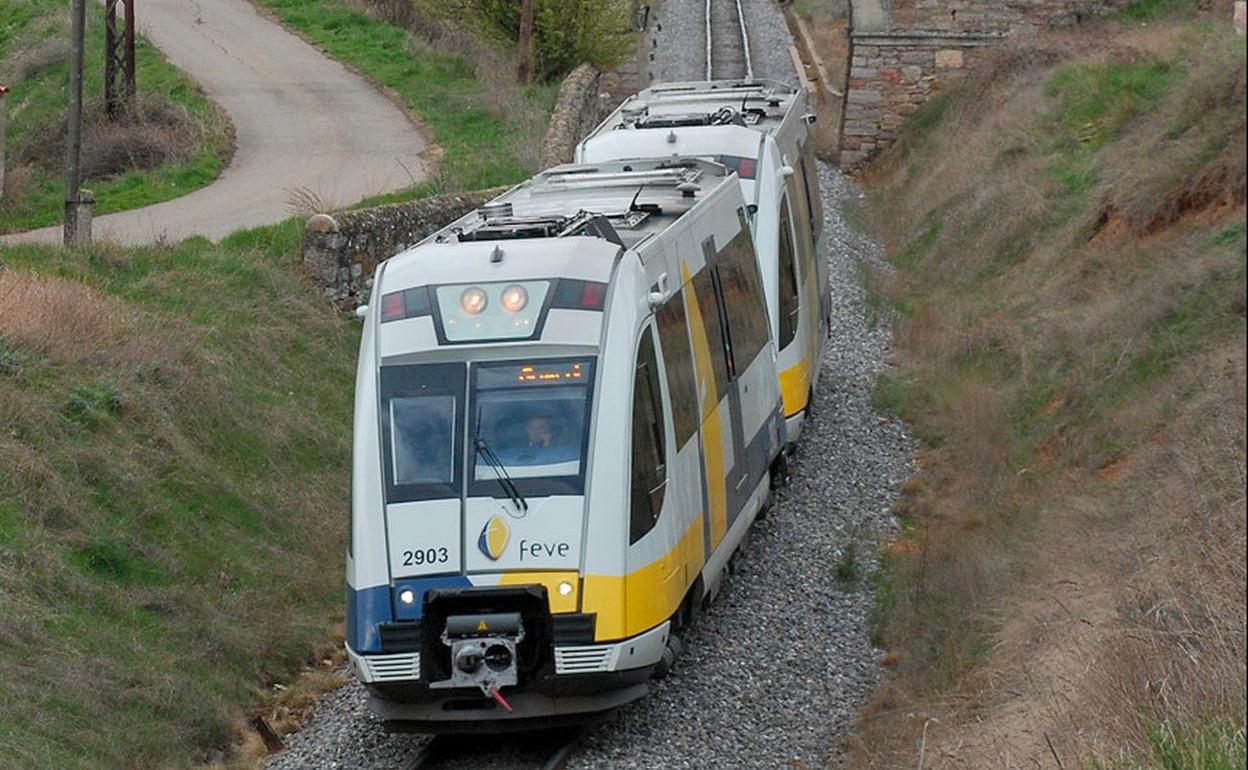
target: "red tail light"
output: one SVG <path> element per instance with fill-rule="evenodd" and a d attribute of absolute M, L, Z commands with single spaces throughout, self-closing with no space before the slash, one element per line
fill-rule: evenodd
<path fill-rule="evenodd" d="M 396 291 L 383 296 L 382 301 L 382 322 L 404 319 L 405 315 L 405 308 L 403 291 Z"/>
<path fill-rule="evenodd" d="M 605 303 L 606 284 L 594 282 L 586 282 L 583 286 L 580 299 L 580 305 L 582 309 L 591 310 L 602 310 Z"/>

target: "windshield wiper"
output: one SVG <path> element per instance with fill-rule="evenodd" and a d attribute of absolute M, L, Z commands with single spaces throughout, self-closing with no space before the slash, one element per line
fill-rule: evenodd
<path fill-rule="evenodd" d="M 523 497 L 507 472 L 505 467 L 489 446 L 485 439 L 478 436 L 476 440 L 476 451 L 478 455 L 484 458 L 493 470 L 500 484 L 518 510 L 527 512 L 528 508 L 527 500 Z"/>

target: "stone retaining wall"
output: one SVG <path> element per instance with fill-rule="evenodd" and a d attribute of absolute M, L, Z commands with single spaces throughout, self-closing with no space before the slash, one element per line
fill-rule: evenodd
<path fill-rule="evenodd" d="M 561 86 L 540 156 L 540 167 L 547 168 L 569 162 L 573 159 L 576 146 L 605 116 L 606 108 L 600 96 L 601 73 L 589 63 L 582 63 L 568 75 Z"/>
<path fill-rule="evenodd" d="M 306 273 L 341 309 L 351 310 L 367 300 L 374 270 L 380 262 L 408 248 L 442 227 L 504 192 L 508 188 L 501 187 L 468 193 L 440 195 L 409 202 L 359 210 L 313 216 L 306 225 L 303 247 L 303 260 Z"/>
<path fill-rule="evenodd" d="M 970 35 L 909 34 L 905 35 L 866 35 L 854 37 L 840 144 L 840 164 L 846 168 L 856 168 L 870 160 L 873 155 L 893 143 L 906 119 L 934 94 L 947 86 L 986 54 L 987 49 L 1004 39 L 999 35 Z"/>

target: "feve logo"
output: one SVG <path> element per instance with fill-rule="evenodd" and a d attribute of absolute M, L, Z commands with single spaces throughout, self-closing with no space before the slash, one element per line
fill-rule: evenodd
<path fill-rule="evenodd" d="M 490 559 L 496 561 L 501 558 L 510 536 L 510 530 L 505 520 L 496 514 L 487 521 L 480 534 L 478 544 L 480 551 Z"/>

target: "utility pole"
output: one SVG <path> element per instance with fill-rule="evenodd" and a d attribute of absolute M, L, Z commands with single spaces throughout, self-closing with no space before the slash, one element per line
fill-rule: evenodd
<path fill-rule="evenodd" d="M 530 83 L 532 73 L 532 43 L 535 9 L 535 0 L 522 0 L 518 46 L 517 80 L 521 85 Z"/>
<path fill-rule="evenodd" d="M 0 85 L 0 200 L 4 199 L 6 161 L 5 152 L 5 96 L 10 91 L 8 87 Z"/>
<path fill-rule="evenodd" d="M 90 198 L 90 193 L 82 197 L 80 187 L 80 164 L 82 129 L 83 83 L 83 63 L 84 59 L 86 0 L 72 0 L 71 21 L 71 52 L 69 82 L 69 106 L 65 176 L 64 241 L 66 247 L 79 244 L 82 240 L 83 231 L 81 226 L 85 224 L 86 241 L 90 241 L 90 208 L 86 206 L 85 223 L 80 223 L 79 216 L 83 211 L 83 198 Z"/>
<path fill-rule="evenodd" d="M 131 108 L 136 91 L 135 74 L 135 27 L 134 0 L 105 0 L 105 99 L 106 113 L 110 119 L 116 119 L 124 107 Z M 119 4 L 124 6 L 125 14 L 124 29 L 118 30 L 117 8 Z"/>

